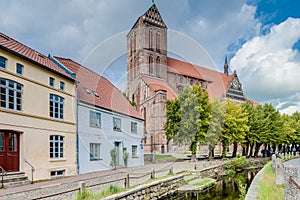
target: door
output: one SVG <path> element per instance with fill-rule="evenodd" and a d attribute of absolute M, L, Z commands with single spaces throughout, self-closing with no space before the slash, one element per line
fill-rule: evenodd
<path fill-rule="evenodd" d="M 116 157 L 116 166 L 119 166 L 120 164 L 120 157 L 121 151 L 120 153 L 121 142 L 115 142 Z"/>
<path fill-rule="evenodd" d="M 19 134 L 14 132 L 6 131 L 0 131 L 0 166 L 3 167 L 6 172 L 14 172 L 19 171 Z"/>

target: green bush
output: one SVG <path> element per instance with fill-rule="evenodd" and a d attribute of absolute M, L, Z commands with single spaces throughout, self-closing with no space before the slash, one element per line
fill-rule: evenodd
<path fill-rule="evenodd" d="M 226 169 L 235 170 L 239 170 L 243 168 L 244 167 L 249 166 L 249 160 L 247 160 L 245 156 L 242 156 L 238 155 L 237 157 L 232 159 L 231 161 L 226 163 L 225 165 Z"/>

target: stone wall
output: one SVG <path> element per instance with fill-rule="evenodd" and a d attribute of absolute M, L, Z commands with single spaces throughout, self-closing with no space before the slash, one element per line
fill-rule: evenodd
<path fill-rule="evenodd" d="M 155 200 L 161 197 L 174 193 L 177 189 L 179 187 L 183 185 L 184 183 L 183 175 L 177 175 L 177 176 L 169 178 L 162 180 L 155 181 L 151 183 L 140 186 L 128 191 L 117 194 L 104 198 L 102 199 L 105 200 L 128 200 L 132 199 L 139 200 Z"/>

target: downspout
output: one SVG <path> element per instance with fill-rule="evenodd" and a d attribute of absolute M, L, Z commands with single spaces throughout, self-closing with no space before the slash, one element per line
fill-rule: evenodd
<path fill-rule="evenodd" d="M 66 67 L 61 63 L 53 56 L 50 54 L 49 53 L 48 58 L 49 58 L 57 65 L 73 78 L 75 83 L 75 100 L 76 104 L 75 108 L 76 116 L 76 162 L 77 164 L 76 169 L 78 175 L 79 173 L 79 143 L 78 126 L 78 101 L 79 103 L 78 96 L 78 82 L 76 78 L 76 74 L 71 71 L 71 70 Z"/>
<path fill-rule="evenodd" d="M 77 173 L 78 175 L 80 171 L 79 164 L 79 137 L 78 122 L 78 107 L 79 103 L 78 96 L 78 82 L 79 81 L 75 80 L 75 88 L 76 86 L 75 90 L 76 106 L 76 157 L 77 169 Z"/>

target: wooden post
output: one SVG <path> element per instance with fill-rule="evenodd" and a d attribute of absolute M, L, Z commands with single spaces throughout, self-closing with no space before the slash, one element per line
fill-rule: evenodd
<path fill-rule="evenodd" d="M 155 170 L 153 169 L 151 173 L 151 179 L 154 179 L 155 177 Z"/>
<path fill-rule="evenodd" d="M 173 166 L 171 166 L 170 169 L 169 173 L 172 174 L 173 174 Z"/>
<path fill-rule="evenodd" d="M 129 188 L 129 174 L 128 172 L 125 176 L 125 188 Z"/>
<path fill-rule="evenodd" d="M 81 195 L 85 190 L 86 188 L 86 186 L 85 182 L 81 181 L 83 182 L 79 182 L 79 191 Z"/>

